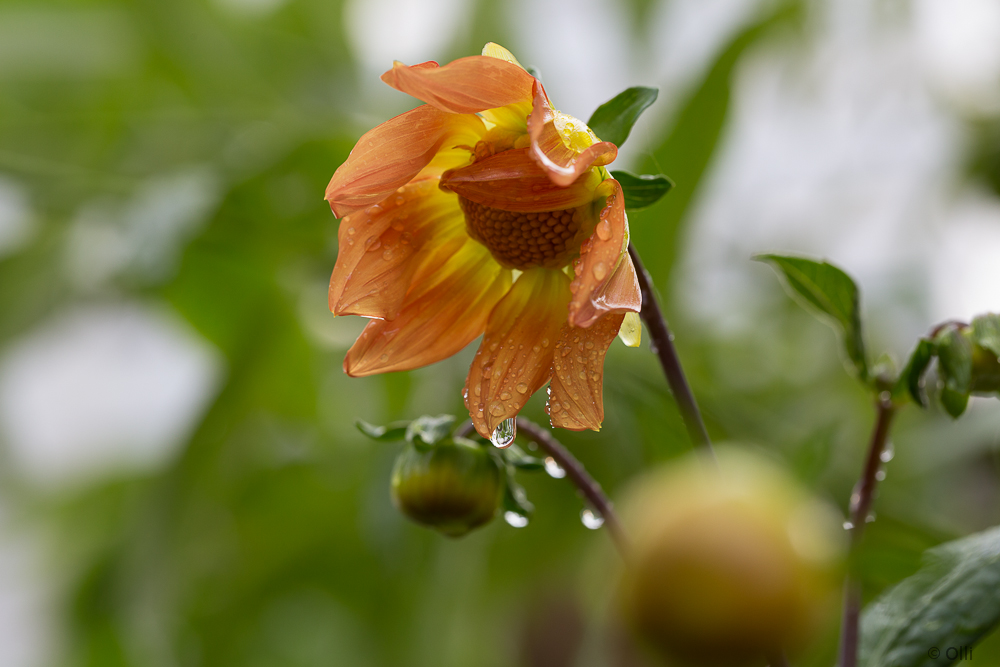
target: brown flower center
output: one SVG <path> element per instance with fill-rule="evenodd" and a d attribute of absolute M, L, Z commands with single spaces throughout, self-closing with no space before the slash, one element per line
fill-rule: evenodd
<path fill-rule="evenodd" d="M 511 268 L 524 270 L 535 267 L 560 268 L 566 265 L 578 254 L 588 206 L 545 212 L 515 212 L 489 207 L 459 196 L 460 206 L 465 215 L 468 231 L 472 237 L 486 246 L 500 263 Z"/>

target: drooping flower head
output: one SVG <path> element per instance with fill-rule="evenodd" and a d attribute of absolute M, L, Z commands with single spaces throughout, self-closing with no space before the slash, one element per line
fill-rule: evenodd
<path fill-rule="evenodd" d="M 641 300 L 635 269 L 627 253 L 628 229 L 621 186 L 603 168 L 617 156 L 616 145 L 601 141 L 584 122 L 554 109 L 541 83 L 525 70 L 507 50 L 491 42 L 480 56 L 465 57 L 442 67 L 432 61 L 408 67 L 397 61 L 381 80 L 427 103 L 392 119 L 364 134 L 329 184 L 325 196 L 340 221 L 338 255 L 329 290 L 330 309 L 337 315 L 360 315 L 372 319 L 345 357 L 344 370 L 353 377 L 410 369 L 445 359 L 483 335 L 465 385 L 465 402 L 476 430 L 487 438 L 501 422 L 518 414 L 532 394 L 549 383 L 548 408 L 552 425 L 573 430 L 599 429 L 604 416 L 602 390 L 604 357 L 627 312 L 639 312 Z"/>

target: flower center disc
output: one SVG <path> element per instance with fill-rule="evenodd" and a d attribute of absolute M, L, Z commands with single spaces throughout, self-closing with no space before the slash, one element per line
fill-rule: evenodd
<path fill-rule="evenodd" d="M 515 212 L 489 207 L 459 196 L 459 204 L 464 213 L 470 235 L 487 247 L 500 263 L 511 268 L 524 270 L 535 267 L 562 268 L 580 251 L 580 232 L 586 218 L 587 206 L 546 212 Z"/>

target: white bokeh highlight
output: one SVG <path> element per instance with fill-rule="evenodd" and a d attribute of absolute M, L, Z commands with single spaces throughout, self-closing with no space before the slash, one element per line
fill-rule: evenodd
<path fill-rule="evenodd" d="M 46 484 L 82 482 L 115 471 L 149 470 L 163 464 L 184 443 L 216 391 L 223 371 L 219 354 L 168 311 L 139 304 L 80 306 L 59 314 L 6 349 L 0 361 L 0 435 L 18 472 L 31 481 Z"/>

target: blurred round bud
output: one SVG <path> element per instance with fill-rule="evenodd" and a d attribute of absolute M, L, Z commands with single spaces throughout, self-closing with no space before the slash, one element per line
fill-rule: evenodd
<path fill-rule="evenodd" d="M 414 521 L 453 537 L 458 537 L 492 520 L 501 501 L 503 481 L 499 464 L 485 447 L 464 438 L 455 438 L 418 448 L 408 443 L 396 459 L 391 482 L 391 495 L 394 503 L 401 512 Z"/>
<path fill-rule="evenodd" d="M 782 471 L 746 453 L 720 449 L 718 470 L 706 460 L 694 457 L 646 476 L 638 483 L 624 503 L 624 520 L 634 542 L 633 558 L 622 579 L 620 592 L 625 616 L 639 637 L 673 663 L 725 667 L 765 664 L 765 656 L 800 649 L 822 626 L 836 606 L 845 542 L 838 511 L 810 495 Z"/>

